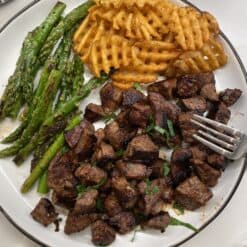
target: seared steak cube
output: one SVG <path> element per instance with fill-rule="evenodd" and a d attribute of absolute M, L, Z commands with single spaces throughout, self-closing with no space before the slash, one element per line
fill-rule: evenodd
<path fill-rule="evenodd" d="M 180 77 L 177 82 L 177 93 L 180 99 L 181 98 L 188 98 L 196 96 L 198 89 L 197 83 L 196 82 L 194 78 L 185 75 Z"/>
<path fill-rule="evenodd" d="M 182 182 L 188 177 L 190 176 L 191 172 L 191 171 L 188 164 L 186 163 L 171 163 L 170 166 L 170 170 L 172 178 L 173 184 L 176 186 Z"/>
<path fill-rule="evenodd" d="M 81 125 L 77 125 L 79 126 L 74 127 L 72 130 L 68 131 L 64 134 L 65 138 L 66 141 L 70 148 L 74 148 L 76 146 L 80 139 L 81 135 L 81 134 L 83 130 Z"/>
<path fill-rule="evenodd" d="M 177 86 L 177 79 L 168 79 L 170 80 L 165 80 L 157 82 L 154 83 L 147 88 L 148 92 L 153 92 L 162 94 L 165 99 L 170 100 L 174 98 L 174 94 L 176 90 Z"/>
<path fill-rule="evenodd" d="M 236 103 L 242 94 L 242 91 L 238 89 L 228 89 L 230 88 L 227 89 L 221 93 L 220 94 L 220 100 L 228 107 L 229 107 Z"/>
<path fill-rule="evenodd" d="M 136 130 L 129 128 L 131 127 L 126 126 L 123 128 L 120 127 L 117 121 L 113 121 L 105 127 L 105 139 L 109 141 L 109 143 L 113 146 L 115 150 L 118 150 L 125 146 L 131 138 L 132 139 L 136 134 Z"/>
<path fill-rule="evenodd" d="M 128 145 L 127 149 L 125 153 L 125 157 L 128 159 L 137 161 L 141 161 L 145 163 L 149 163 L 149 162 L 157 159 L 159 155 L 159 149 L 152 141 L 148 135 L 139 135 L 141 136 L 137 136 L 134 138 L 132 140 Z"/>
<path fill-rule="evenodd" d="M 196 96 L 196 97 L 184 99 L 181 100 L 181 102 L 184 107 L 186 111 L 191 111 L 195 113 L 201 114 L 205 112 L 207 109 L 207 105 L 206 101 L 203 97 L 199 96 Z"/>
<path fill-rule="evenodd" d="M 101 119 L 106 116 L 106 114 L 102 106 L 100 105 L 98 105 L 91 103 L 86 106 L 84 117 L 89 121 L 92 122 L 92 123 L 97 121 Z"/>
<path fill-rule="evenodd" d="M 190 149 L 192 153 L 192 158 L 194 159 L 198 159 L 202 161 L 206 161 L 208 155 L 206 150 L 202 148 L 198 145 L 196 145 L 191 147 L 190 148 Z"/>
<path fill-rule="evenodd" d="M 141 128 L 145 128 L 147 126 L 149 118 L 153 115 L 152 114 L 151 107 L 148 105 L 144 103 L 135 103 L 131 108 L 129 115 L 129 122 L 133 125 Z"/>
<path fill-rule="evenodd" d="M 214 120 L 220 122 L 224 124 L 227 124 L 230 119 L 231 115 L 231 112 L 224 103 L 220 103 L 214 117 Z"/>
<path fill-rule="evenodd" d="M 125 162 L 121 160 L 119 161 L 118 161 L 116 166 L 123 176 L 124 176 L 128 179 L 142 180 L 149 176 L 151 173 L 151 169 L 144 165 L 139 163 L 137 163 Z"/>
<path fill-rule="evenodd" d="M 80 214 L 84 214 L 89 213 L 95 210 L 96 206 L 96 202 L 98 195 L 98 191 L 94 189 L 92 189 L 90 190 L 85 192 L 81 197 L 77 198 L 74 208 L 74 213 Z"/>
<path fill-rule="evenodd" d="M 125 109 L 123 110 L 119 113 L 115 119 L 115 121 L 117 121 L 120 127 L 125 127 L 129 125 L 129 114 L 130 110 L 129 109 Z"/>
<path fill-rule="evenodd" d="M 115 152 L 112 146 L 102 141 L 99 145 L 97 145 L 96 149 L 93 155 L 92 160 L 93 162 L 102 163 L 106 163 L 115 159 Z"/>
<path fill-rule="evenodd" d="M 179 149 L 175 149 L 172 154 L 171 161 L 173 163 L 183 163 L 181 164 L 188 162 L 192 157 L 192 151 L 188 148 L 177 148 Z"/>
<path fill-rule="evenodd" d="M 92 236 L 92 242 L 97 246 L 106 246 L 110 245 L 114 241 L 116 237 L 116 233 L 115 230 L 102 220 L 99 220 L 92 224 L 91 228 Z"/>
<path fill-rule="evenodd" d="M 75 175 L 79 179 L 82 184 L 90 185 L 94 185 L 98 184 L 107 179 L 107 174 L 104 170 L 100 168 L 86 163 L 81 166 L 76 170 Z"/>
<path fill-rule="evenodd" d="M 92 225 L 90 224 L 101 218 L 101 215 L 99 214 L 87 214 L 81 215 L 83 214 L 77 214 L 73 212 L 69 212 L 65 223 L 64 232 L 68 235 L 69 235 L 73 233 L 79 232 L 85 229 L 89 226 Z"/>
<path fill-rule="evenodd" d="M 190 75 L 185 75 L 191 79 L 189 80 L 194 80 L 194 81 L 197 85 L 200 90 L 205 84 L 209 84 L 210 83 L 215 84 L 215 79 L 214 74 L 213 72 L 209 72 L 207 73 L 201 73 Z"/>
<path fill-rule="evenodd" d="M 129 89 L 123 92 L 123 98 L 122 105 L 126 107 L 132 106 L 132 105 L 136 103 L 144 100 L 145 99 L 145 95 L 139 91 L 135 89 L 131 88 L 132 89 Z"/>
<path fill-rule="evenodd" d="M 162 232 L 166 231 L 165 230 L 168 226 L 170 222 L 170 217 L 168 213 L 167 212 L 163 212 L 156 216 L 155 216 L 148 220 L 142 223 L 141 226 L 142 229 L 156 229 L 161 231 Z"/>
<path fill-rule="evenodd" d="M 138 197 L 137 191 L 133 188 L 132 188 L 130 184 L 126 179 L 125 177 L 118 177 L 118 176 L 112 178 L 112 187 L 116 193 L 117 197 L 123 208 L 128 209 L 133 208 L 137 201 Z"/>
<path fill-rule="evenodd" d="M 105 198 L 104 203 L 104 208 L 108 215 L 111 217 L 121 212 L 122 210 L 122 208 L 120 204 L 119 203 L 118 199 L 115 195 L 115 193 L 114 195 L 113 193 L 109 195 Z"/>
<path fill-rule="evenodd" d="M 192 163 L 194 168 L 197 175 L 203 183 L 210 187 L 212 187 L 216 185 L 218 181 L 218 179 L 221 175 L 221 173 L 220 171 L 213 168 L 211 166 L 204 162 L 200 160 L 192 160 Z"/>
<path fill-rule="evenodd" d="M 215 101 L 219 101 L 219 96 L 216 91 L 215 84 L 209 83 L 211 84 L 207 84 L 203 86 L 200 92 L 200 95 L 206 99 L 207 99 L 214 102 Z"/>
<path fill-rule="evenodd" d="M 55 191 L 57 195 L 62 196 L 60 197 L 72 198 L 76 197 L 76 187 L 77 181 L 73 173 L 74 171 L 73 166 L 69 165 L 71 164 L 64 163 L 60 161 L 62 155 L 58 154 L 53 160 L 50 165 L 48 170 L 48 174 L 47 181 L 49 188 L 54 190 Z"/>
<path fill-rule="evenodd" d="M 120 88 L 114 87 L 111 83 L 107 83 L 100 91 L 100 95 L 103 108 L 108 111 L 113 112 L 119 108 L 122 102 L 123 95 L 122 94 L 122 90 L 118 89 Z"/>
<path fill-rule="evenodd" d="M 53 204 L 60 207 L 65 208 L 69 210 L 73 209 L 75 204 L 76 198 L 72 198 L 62 197 L 58 195 L 53 191 L 52 193 L 52 197 L 51 199 Z"/>
<path fill-rule="evenodd" d="M 206 185 L 201 182 L 196 176 L 192 176 L 184 181 L 184 182 L 177 187 L 175 191 L 175 201 L 176 201 L 180 204 L 186 209 L 190 210 L 194 210 L 200 207 L 205 205 L 211 198 L 213 195 Z"/>
<path fill-rule="evenodd" d="M 150 166 L 151 170 L 152 170 L 151 177 L 153 178 L 157 178 L 164 177 L 164 165 L 165 161 L 161 159 L 157 159 L 157 160 L 153 162 Z"/>
<path fill-rule="evenodd" d="M 95 132 L 96 142 L 96 146 L 98 146 L 105 138 L 105 130 L 101 128 L 99 129 Z"/>
<path fill-rule="evenodd" d="M 148 94 L 148 98 L 151 106 L 155 114 L 155 120 L 156 124 L 162 127 L 164 127 L 164 124 L 166 125 L 166 121 L 165 120 L 165 124 L 163 120 L 164 119 L 163 115 L 165 114 L 166 115 L 166 119 L 168 118 L 173 122 L 175 123 L 177 121 L 178 115 L 180 112 L 180 110 L 177 105 L 174 104 L 166 100 L 165 99 L 162 95 L 158 93 L 151 92 Z"/>
<path fill-rule="evenodd" d="M 55 221 L 58 215 L 55 210 L 54 206 L 52 204 L 49 200 L 45 198 L 41 198 L 39 202 L 31 213 L 32 216 L 34 220 L 42 224 L 42 225 L 47 226 Z"/>
<path fill-rule="evenodd" d="M 207 157 L 207 160 L 208 162 L 213 168 L 221 170 L 224 170 L 226 165 L 226 158 L 222 155 L 218 154 L 214 153 L 216 154 L 212 154 Z"/>
<path fill-rule="evenodd" d="M 130 212 L 120 212 L 120 213 L 110 218 L 109 223 L 112 227 L 113 227 L 121 234 L 125 234 L 131 231 L 132 231 L 136 224 L 134 214 Z"/>

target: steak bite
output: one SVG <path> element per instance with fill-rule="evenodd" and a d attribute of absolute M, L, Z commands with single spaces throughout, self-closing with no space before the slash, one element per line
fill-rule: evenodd
<path fill-rule="evenodd" d="M 92 161 L 94 162 L 101 163 L 106 163 L 111 161 L 115 159 L 115 152 L 112 146 L 111 145 L 106 143 L 102 141 L 96 148 L 94 153 L 92 157 Z"/>
<path fill-rule="evenodd" d="M 132 106 L 132 105 L 136 103 L 144 100 L 145 99 L 145 95 L 141 92 L 133 88 L 129 89 L 123 92 L 123 98 L 122 105 L 126 107 Z"/>
<path fill-rule="evenodd" d="M 180 77 L 177 82 L 177 93 L 180 99 L 181 98 L 190 98 L 196 96 L 198 89 L 199 89 L 197 84 L 194 78 L 189 76 L 185 76 L 187 75 Z"/>
<path fill-rule="evenodd" d="M 158 93 L 151 92 L 148 94 L 148 98 L 153 111 L 154 111 L 155 121 L 155 123 L 161 127 L 165 127 L 164 125 L 168 124 L 167 123 L 167 118 L 168 118 L 173 122 L 175 123 L 176 122 L 178 118 L 178 114 L 180 113 L 180 110 L 178 106 L 166 100 L 165 99 L 162 95 Z M 163 119 L 164 119 L 164 115 L 166 116 L 165 121 L 165 123 Z"/>
<path fill-rule="evenodd" d="M 70 148 L 74 148 L 77 144 L 79 142 L 81 135 L 81 134 L 83 130 L 81 125 L 77 125 L 77 126 L 73 128 L 73 129 L 66 132 L 65 132 L 64 136 L 66 141 Z"/>
<path fill-rule="evenodd" d="M 74 213 L 79 214 L 84 214 L 89 213 L 95 210 L 96 208 L 96 202 L 98 195 L 98 191 L 94 189 L 92 189 L 90 190 L 85 192 L 81 197 L 77 198 L 74 208 Z"/>
<path fill-rule="evenodd" d="M 105 136 L 105 130 L 101 128 L 99 129 L 95 132 L 96 142 L 96 146 L 98 146 L 103 140 L 104 142 Z"/>
<path fill-rule="evenodd" d="M 138 198 L 138 194 L 136 190 L 132 187 L 131 186 L 129 182 L 127 181 L 125 177 L 119 177 L 117 176 L 112 178 L 112 187 L 116 193 L 118 199 L 121 204 L 122 207 L 126 209 L 129 209 L 134 207 L 136 203 Z"/>
<path fill-rule="evenodd" d="M 218 108 L 213 118 L 216 121 L 220 122 L 224 124 L 227 124 L 230 119 L 231 115 L 231 112 L 224 103 L 220 103 L 218 106 Z"/>
<path fill-rule="evenodd" d="M 150 176 L 151 172 L 152 172 L 151 169 L 146 166 L 142 164 L 137 163 L 125 162 L 121 160 L 117 162 L 116 166 L 123 176 L 124 176 L 128 179 L 142 180 Z"/>
<path fill-rule="evenodd" d="M 207 161 L 210 165 L 211 166 L 216 169 L 220 170 L 224 170 L 226 165 L 226 158 L 222 155 L 218 154 L 214 153 L 216 154 L 212 154 L 207 157 Z"/>
<path fill-rule="evenodd" d="M 92 223 L 101 218 L 101 215 L 99 214 L 83 214 L 85 215 L 80 214 L 76 214 L 72 212 L 69 212 L 69 213 L 66 220 L 64 230 L 65 234 L 69 235 L 73 233 L 79 232 L 85 229 Z"/>
<path fill-rule="evenodd" d="M 123 95 L 122 94 L 122 90 L 121 90 L 118 88 L 113 86 L 112 83 L 107 83 L 100 91 L 100 95 L 103 108 L 108 111 L 113 112 L 117 110 L 120 106 L 122 102 Z"/>
<path fill-rule="evenodd" d="M 148 92 L 153 92 L 162 94 L 162 95 L 165 99 L 170 100 L 174 98 L 174 96 L 177 86 L 177 79 L 168 79 L 170 80 L 165 80 L 157 82 L 156 82 L 147 87 Z"/>
<path fill-rule="evenodd" d="M 161 159 L 158 159 L 154 161 L 150 166 L 151 170 L 152 170 L 151 177 L 153 178 L 157 178 L 164 177 L 164 165 L 165 161 Z"/>
<path fill-rule="evenodd" d="M 82 184 L 89 185 L 94 185 L 98 184 L 107 179 L 107 173 L 102 169 L 98 167 L 90 165 L 89 163 L 85 163 L 76 170 L 75 175 L 80 181 Z"/>
<path fill-rule="evenodd" d="M 47 179 L 48 187 L 56 192 L 56 194 L 62 197 L 68 198 L 72 198 L 76 197 L 77 193 L 76 192 L 76 188 L 77 180 L 74 175 L 74 171 L 73 166 L 69 165 L 71 164 L 61 162 L 61 155 L 57 154 L 51 163 L 48 169 L 48 174 Z"/>
<path fill-rule="evenodd" d="M 105 139 L 113 146 L 115 150 L 118 150 L 127 145 L 127 144 L 136 134 L 136 130 L 133 129 L 127 126 L 126 126 L 123 128 L 120 127 L 117 121 L 113 121 L 105 127 Z"/>
<path fill-rule="evenodd" d="M 85 120 L 83 120 L 80 125 L 80 126 L 82 129 L 81 135 L 79 140 L 75 147 L 74 148 L 74 153 L 79 155 L 79 159 L 82 160 L 89 157 L 92 153 L 93 147 L 94 147 L 95 139 L 94 133 L 95 133 L 94 127 L 89 121 Z"/>
<path fill-rule="evenodd" d="M 152 114 L 151 108 L 148 104 L 142 103 L 135 103 L 131 108 L 129 115 L 129 122 L 133 125 L 142 128 L 146 128 L 148 123 L 149 117 L 153 115 Z"/>
<path fill-rule="evenodd" d="M 89 121 L 92 122 L 92 123 L 97 121 L 101 119 L 106 116 L 106 114 L 102 106 L 100 105 L 98 105 L 91 103 L 86 106 L 84 117 Z"/>
<path fill-rule="evenodd" d="M 115 230 L 102 220 L 99 220 L 94 223 L 93 223 L 91 227 L 92 237 L 92 242 L 97 246 L 106 246 L 110 245 L 114 241 L 116 237 L 116 233 Z"/>
<path fill-rule="evenodd" d="M 211 198 L 213 195 L 206 185 L 201 182 L 196 176 L 192 176 L 184 181 L 184 182 L 177 187 L 175 191 L 175 201 L 176 201 L 180 204 L 186 209 L 190 210 L 194 210 L 200 207 L 205 205 Z"/>
<path fill-rule="evenodd" d="M 184 99 L 181 100 L 181 102 L 186 111 L 190 111 L 194 113 L 200 114 L 204 113 L 207 109 L 207 105 L 206 101 L 203 97 L 199 96 L 196 96 L 196 97 Z"/>
<path fill-rule="evenodd" d="M 188 163 L 171 163 L 170 166 L 170 170 L 173 183 L 173 185 L 177 186 L 179 184 L 184 181 L 184 180 L 190 176 L 191 172 L 190 168 Z"/>
<path fill-rule="evenodd" d="M 121 234 L 125 234 L 131 231 L 132 231 L 136 224 L 134 214 L 130 212 L 120 212 L 120 213 L 110 218 L 109 223 L 112 227 L 113 227 Z"/>
<path fill-rule="evenodd" d="M 216 185 L 218 181 L 218 179 L 221 175 L 221 173 L 220 171 L 213 168 L 211 166 L 204 162 L 196 159 L 197 160 L 192 160 L 192 163 L 194 168 L 197 175 L 203 183 L 210 187 L 212 187 Z"/>
<path fill-rule="evenodd" d="M 139 135 L 132 139 L 128 146 L 124 156 L 128 159 L 131 160 L 136 161 L 140 161 L 145 163 L 149 163 L 151 161 L 158 159 L 159 153 L 159 149 L 152 141 L 148 135 Z"/>
<path fill-rule="evenodd" d="M 217 101 L 215 102 L 219 101 L 219 96 L 216 91 L 215 84 L 211 83 L 209 84 L 207 84 L 203 86 L 200 92 L 200 95 L 206 99 L 214 102 Z"/>
<path fill-rule="evenodd" d="M 34 209 L 31 213 L 31 215 L 35 221 L 36 221 L 42 224 L 42 225 L 47 226 L 55 221 L 58 215 L 55 210 L 54 206 L 52 204 L 49 200 L 45 198 L 41 198 L 40 200 Z"/>
<path fill-rule="evenodd" d="M 145 230 L 146 229 L 154 229 L 159 230 L 163 233 L 168 226 L 170 222 L 170 217 L 168 213 L 167 212 L 163 212 L 156 216 L 155 216 L 150 219 L 146 221 L 141 224 L 141 228 Z"/>
<path fill-rule="evenodd" d="M 123 110 L 119 113 L 115 119 L 115 121 L 117 121 L 120 127 L 125 127 L 129 125 L 129 114 L 130 110 L 129 109 L 125 109 Z"/>
<path fill-rule="evenodd" d="M 69 210 L 72 210 L 74 207 L 76 199 L 76 197 L 72 198 L 62 197 L 58 195 L 57 195 L 53 190 L 51 199 L 53 204 L 60 207 L 65 208 Z"/>
<path fill-rule="evenodd" d="M 195 146 L 190 147 L 190 149 L 192 153 L 192 158 L 194 159 L 198 159 L 202 161 L 206 161 L 207 159 L 207 157 L 208 155 L 206 150 L 202 148 L 198 145 L 193 145 Z"/>
<path fill-rule="evenodd" d="M 239 89 L 229 89 L 229 88 L 224 91 L 220 93 L 220 100 L 228 107 L 229 107 L 235 104 L 241 96 L 242 95 L 242 91 Z"/>
<path fill-rule="evenodd" d="M 195 82 L 199 89 L 201 89 L 205 84 L 209 84 L 210 83 L 215 84 L 215 80 L 214 73 L 212 72 L 209 72 L 205 73 L 197 73 L 199 74 L 185 75 Z"/>
<path fill-rule="evenodd" d="M 180 113 L 179 115 L 178 122 L 184 142 L 190 143 L 194 143 L 195 141 L 193 137 L 193 134 L 197 133 L 198 127 L 190 121 L 192 117 L 192 113 L 191 112 L 188 112 L 184 113 Z"/>
<path fill-rule="evenodd" d="M 177 148 L 179 149 L 175 149 L 172 154 L 171 158 L 171 162 L 174 163 L 187 163 L 192 157 L 192 151 L 188 148 Z"/>
<path fill-rule="evenodd" d="M 112 217 L 117 214 L 121 212 L 122 210 L 122 208 L 117 198 L 114 193 L 113 193 L 109 195 L 105 198 L 104 203 L 104 208 L 107 214 L 111 217 Z"/>

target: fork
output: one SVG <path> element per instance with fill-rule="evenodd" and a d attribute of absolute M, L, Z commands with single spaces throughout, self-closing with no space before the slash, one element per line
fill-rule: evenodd
<path fill-rule="evenodd" d="M 243 132 L 234 128 L 232 128 L 226 125 L 199 115 L 193 113 L 191 120 L 191 122 L 200 128 L 196 134 L 193 134 L 193 136 L 196 140 L 200 142 L 212 150 L 224 156 L 229 159 L 234 160 L 238 159 L 247 154 L 247 135 Z"/>

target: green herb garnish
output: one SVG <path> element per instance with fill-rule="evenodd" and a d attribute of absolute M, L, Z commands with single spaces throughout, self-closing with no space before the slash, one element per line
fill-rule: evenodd
<path fill-rule="evenodd" d="M 133 86 L 135 89 L 141 92 L 143 92 L 143 89 L 139 83 L 135 82 Z"/>
<path fill-rule="evenodd" d="M 167 120 L 167 124 L 170 136 L 173 137 L 175 136 L 175 133 L 173 123 L 171 120 Z"/>
<path fill-rule="evenodd" d="M 115 120 L 116 116 L 117 117 L 116 113 L 112 113 L 108 115 L 103 118 L 103 120 L 106 124 L 110 122 L 111 120 Z"/>
<path fill-rule="evenodd" d="M 96 204 L 96 208 L 100 211 L 102 211 L 104 208 L 103 203 L 103 199 L 101 198 L 97 198 Z"/>
<path fill-rule="evenodd" d="M 131 242 L 134 242 L 136 237 L 137 232 L 141 230 L 140 229 L 138 226 L 135 230 L 134 228 L 132 239 L 131 237 Z"/>
<path fill-rule="evenodd" d="M 173 217 L 171 217 L 170 220 L 169 225 L 176 226 L 183 226 L 195 232 L 198 232 L 198 228 L 197 230 L 195 227 L 188 223 L 184 222 L 181 221 Z"/>
<path fill-rule="evenodd" d="M 66 146 L 64 146 L 61 150 L 61 154 L 63 155 L 69 151 L 69 148 Z"/>
<path fill-rule="evenodd" d="M 163 172 L 165 178 L 170 172 L 170 167 L 168 163 L 169 162 L 164 162 L 163 167 Z"/>
<path fill-rule="evenodd" d="M 173 208 L 179 211 L 180 214 L 184 214 L 184 209 L 182 205 L 177 202 L 174 202 L 173 204 Z"/>
<path fill-rule="evenodd" d="M 159 191 L 159 187 L 157 186 L 152 186 L 152 184 L 150 180 L 148 179 L 146 179 L 146 183 L 147 187 L 145 189 L 145 194 L 148 195 L 154 195 L 158 193 Z"/>
<path fill-rule="evenodd" d="M 117 159 L 123 156 L 124 155 L 124 151 L 125 150 L 121 149 L 115 152 L 115 156 Z"/>

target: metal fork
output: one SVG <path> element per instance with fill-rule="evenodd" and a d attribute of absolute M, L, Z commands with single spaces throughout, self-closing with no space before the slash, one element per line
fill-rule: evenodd
<path fill-rule="evenodd" d="M 243 156 L 247 154 L 247 135 L 244 133 L 234 128 L 232 128 L 226 125 L 210 119 L 194 114 L 192 117 L 191 122 L 200 128 L 196 134 L 193 134 L 193 136 L 196 140 L 200 142 L 212 150 L 220 154 L 225 156 L 226 158 L 234 160 L 238 159 Z"/>

